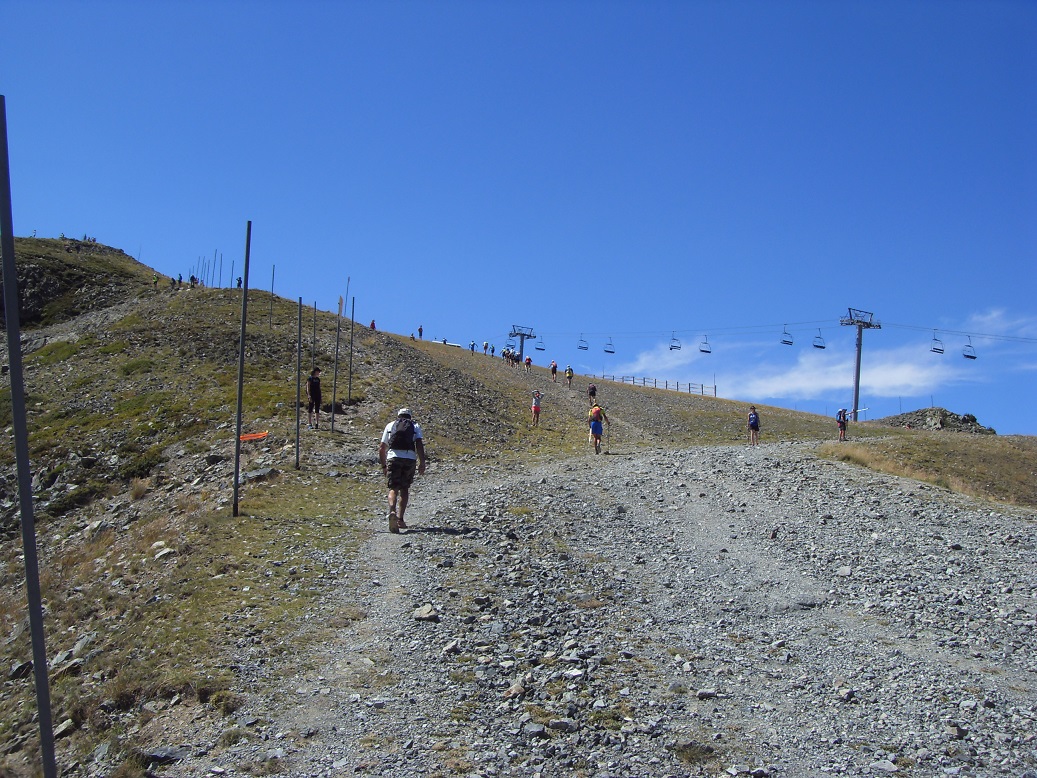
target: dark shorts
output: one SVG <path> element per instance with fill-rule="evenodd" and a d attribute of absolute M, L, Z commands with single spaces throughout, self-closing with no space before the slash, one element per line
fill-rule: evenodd
<path fill-rule="evenodd" d="M 409 459 L 394 457 L 388 461 L 387 476 L 387 486 L 391 489 L 407 489 L 412 485 L 416 470 L 417 463 L 415 459 Z"/>
<path fill-rule="evenodd" d="M 844 421 L 837 421 L 837 426 L 839 430 L 846 430 L 848 424 Z"/>
<path fill-rule="evenodd" d="M 317 397 L 313 399 L 308 402 L 307 407 L 308 412 L 319 412 L 321 407 L 321 399 L 318 395 Z"/>
<path fill-rule="evenodd" d="M 752 431 L 756 431 L 758 432 L 760 428 L 758 424 L 750 424 L 748 428 Z"/>

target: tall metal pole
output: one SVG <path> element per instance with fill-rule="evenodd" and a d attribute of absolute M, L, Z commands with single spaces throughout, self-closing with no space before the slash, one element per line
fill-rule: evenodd
<path fill-rule="evenodd" d="M 33 505 L 20 339 L 19 301 L 13 230 L 13 214 L 11 193 L 5 97 L 0 94 L 0 250 L 3 266 L 4 298 L 11 384 L 12 415 L 18 476 L 24 563 L 40 736 L 42 765 L 45 778 L 56 778 L 57 774 L 45 639 Z"/>
<path fill-rule="evenodd" d="M 355 326 L 355 296 L 351 303 L 350 326 L 350 342 L 349 365 L 348 382 L 347 405 L 351 405 L 351 390 L 353 366 L 353 349 Z"/>
<path fill-rule="evenodd" d="M 847 316 L 840 319 L 840 324 L 844 326 L 853 326 L 857 327 L 856 344 L 856 354 L 853 403 L 851 415 L 852 421 L 857 422 L 858 416 L 860 379 L 863 339 L 863 329 L 881 329 L 881 324 L 874 320 L 874 315 L 870 312 L 849 308 Z"/>
<path fill-rule="evenodd" d="M 222 277 L 223 255 L 221 251 L 220 256 L 219 275 L 218 284 L 222 289 Z"/>
<path fill-rule="evenodd" d="M 857 332 L 856 339 L 856 357 L 852 413 L 852 421 L 858 422 L 859 395 L 861 366 L 863 337 L 863 325 L 858 323 L 856 328 Z"/>
<path fill-rule="evenodd" d="M 247 224 L 245 255 L 244 263 L 241 316 L 241 324 L 239 340 L 239 361 L 236 418 L 235 453 L 233 496 L 233 516 L 237 517 L 239 513 L 239 500 L 240 462 L 242 418 L 243 392 L 245 353 L 246 325 L 248 293 L 248 279 L 250 255 L 251 229 L 252 225 L 250 219 Z"/>
<path fill-rule="evenodd" d="M 301 353 L 302 321 L 303 308 L 302 297 L 298 297 L 298 304 L 297 347 L 297 384 L 296 407 L 296 432 L 295 455 L 295 470 L 300 469 L 300 448 L 301 426 L 301 362 L 302 358 Z"/>
<path fill-rule="evenodd" d="M 218 250 L 214 249 L 214 256 L 212 264 L 212 268 L 210 272 L 210 280 L 209 285 L 213 287 L 213 283 L 215 280 L 216 273 L 215 271 L 216 267 L 216 263 L 217 253 Z"/>
<path fill-rule="evenodd" d="M 269 312 L 269 328 L 272 329 L 272 320 L 274 297 L 274 281 L 275 275 L 276 265 L 272 265 L 271 286 L 271 292 Z"/>
<path fill-rule="evenodd" d="M 337 376 L 339 352 L 340 333 L 343 305 L 343 299 L 341 296 L 338 302 L 338 314 L 336 324 L 336 329 L 335 350 L 331 409 L 331 421 L 330 430 L 334 433 L 335 417 L 335 411 L 337 391 Z"/>
<path fill-rule="evenodd" d="M 311 356 L 311 373 L 315 366 L 316 342 L 317 316 L 317 305 L 315 300 L 313 307 L 313 328 L 312 333 Z"/>

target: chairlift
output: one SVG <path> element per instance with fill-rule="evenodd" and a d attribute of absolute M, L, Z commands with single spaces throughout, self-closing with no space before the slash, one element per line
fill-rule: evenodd
<path fill-rule="evenodd" d="M 785 345 L 793 345 L 793 338 L 792 334 L 787 331 L 787 325 L 784 325 L 783 333 L 780 342 Z"/>
<path fill-rule="evenodd" d="M 546 350 L 546 346 L 544 342 L 542 337 L 536 341 L 535 346 L 536 351 L 542 351 Z"/>
<path fill-rule="evenodd" d="M 699 344 L 699 351 L 703 353 L 711 353 L 711 346 L 708 342 L 708 335 L 704 336 L 704 340 Z"/>
<path fill-rule="evenodd" d="M 822 337 L 820 327 L 818 331 L 818 336 L 814 337 L 812 344 L 814 348 L 821 349 L 825 349 L 826 345 L 825 341 Z"/>
<path fill-rule="evenodd" d="M 936 330 L 934 330 L 934 335 L 932 340 L 931 345 L 930 351 L 937 354 L 943 354 L 945 350 L 942 340 L 938 339 L 936 336 Z"/>
<path fill-rule="evenodd" d="M 681 350 L 681 343 L 679 339 L 677 339 L 674 332 L 669 345 L 669 350 Z"/>
<path fill-rule="evenodd" d="M 971 338 L 972 337 L 968 336 L 968 343 L 964 346 L 963 351 L 963 356 L 967 359 L 973 360 L 977 359 L 977 355 L 975 350 L 971 343 Z"/>
<path fill-rule="evenodd" d="M 610 337 L 607 341 L 604 347 L 605 353 L 611 354 L 615 354 L 615 348 Z"/>
<path fill-rule="evenodd" d="M 583 337 L 581 332 L 581 336 L 578 342 L 577 346 L 578 350 L 588 351 L 589 347 L 587 341 Z"/>
<path fill-rule="evenodd" d="M 509 350 L 513 350 L 516 348 L 516 344 L 514 340 L 509 338 L 505 344 L 505 348 Z"/>

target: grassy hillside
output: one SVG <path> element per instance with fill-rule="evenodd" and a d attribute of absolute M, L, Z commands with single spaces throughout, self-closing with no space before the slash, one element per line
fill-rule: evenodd
<path fill-rule="evenodd" d="M 239 517 L 230 511 L 241 297 L 237 290 L 154 287 L 153 272 L 116 249 L 68 242 L 19 239 L 16 251 L 39 292 L 39 315 L 25 317 L 32 350 L 24 358 L 32 462 L 56 722 L 69 722 L 69 734 L 60 742 L 66 763 L 104 743 L 125 756 L 123 776 L 142 774 L 137 749 L 139 727 L 159 708 L 189 698 L 232 713 L 236 669 L 228 663 L 228 646 L 251 646 L 258 658 L 293 651 L 283 639 L 325 585 L 340 585 L 323 551 L 333 547 L 347 554 L 365 539 L 357 518 L 378 504 L 382 489 L 374 457 L 379 432 L 401 404 L 412 407 L 425 430 L 432 460 L 475 463 L 492 482 L 494 470 L 519 460 L 587 454 L 585 378 L 569 393 L 540 367 L 530 375 L 479 353 L 343 325 L 336 431 L 303 432 L 300 470 L 295 468 L 297 306 L 279 298 L 250 291 L 244 403 L 244 431 L 268 431 L 267 439 L 242 445 L 242 471 L 271 466 L 276 475 L 242 485 Z M 1037 448 L 1032 438 L 965 437 L 861 424 L 851 426 L 852 444 L 822 449 L 828 455 L 1011 503 L 1037 506 Z M 32 681 L 23 664 L 30 655 L 25 612 L 9 384 L 0 384 L 0 428 L 8 443 L 0 448 L 0 665 L 13 670 L 0 694 L 0 742 L 8 745 L 5 766 L 19 775 L 36 750 Z M 611 422 L 612 453 L 644 446 L 672 448 L 744 443 L 744 403 L 597 381 Z M 762 405 L 763 442 L 832 440 L 832 419 Z M 315 353 L 311 353 L 309 313 L 303 335 L 302 376 L 314 361 L 324 369 L 325 399 L 332 396 L 336 322 L 332 314 L 319 314 Z M 532 387 L 546 392 L 542 427 L 528 428 L 528 399 Z M 349 335 L 354 335 L 353 376 L 347 376 Z M 344 622 L 363 614 L 341 613 Z"/>

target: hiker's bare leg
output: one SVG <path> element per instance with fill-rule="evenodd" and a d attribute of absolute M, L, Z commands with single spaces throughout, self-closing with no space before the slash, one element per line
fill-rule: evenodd
<path fill-rule="evenodd" d="M 400 520 L 403 520 L 409 499 L 409 489 L 405 488 L 400 490 L 399 495 L 399 499 L 397 509 L 397 515 Z"/>

